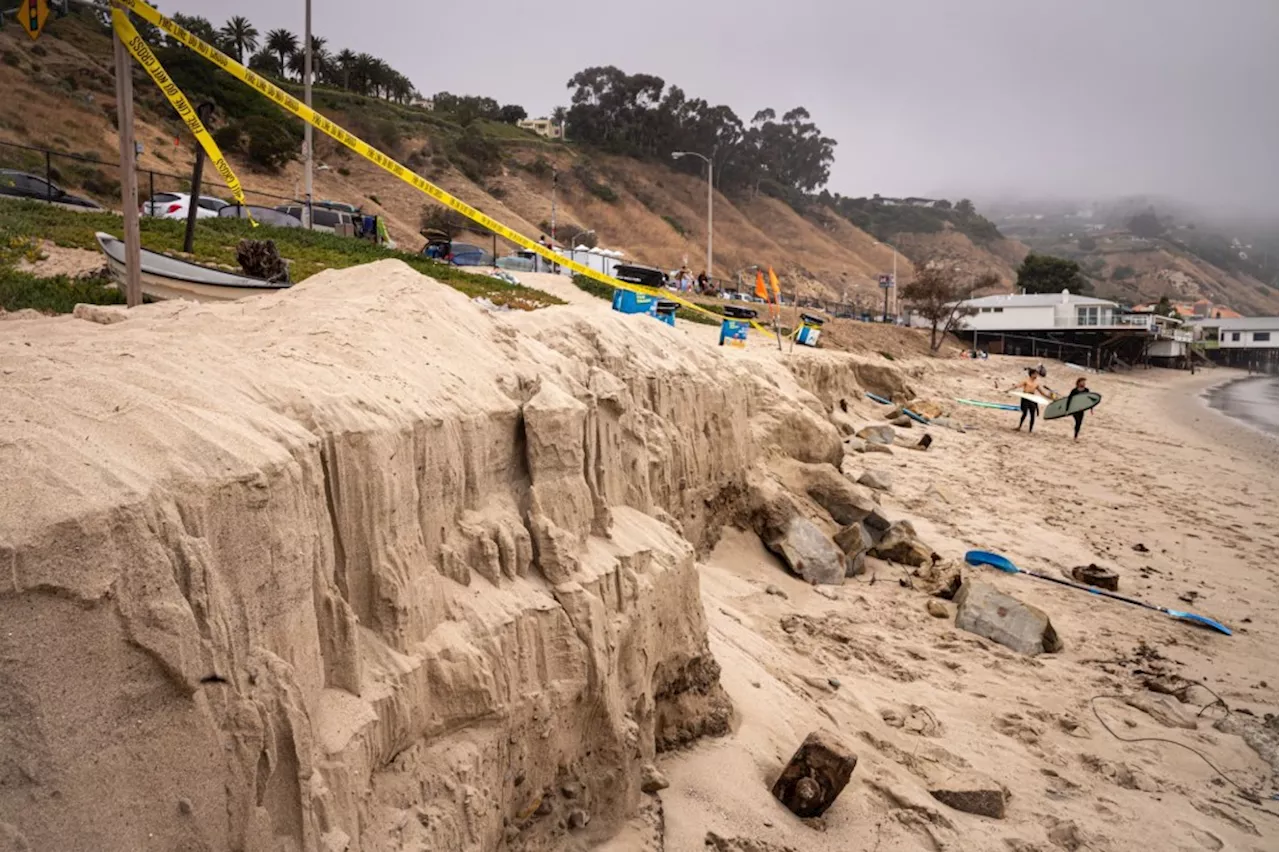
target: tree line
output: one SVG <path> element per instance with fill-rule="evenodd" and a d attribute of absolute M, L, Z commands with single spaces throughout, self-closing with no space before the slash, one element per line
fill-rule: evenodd
<path fill-rule="evenodd" d="M 262 33 L 244 16 L 232 16 L 219 28 L 203 16 L 174 13 L 171 18 L 189 32 L 263 75 L 304 82 L 305 48 L 302 39 L 287 29 L 279 28 Z M 311 38 L 312 68 L 312 83 L 338 88 L 358 94 L 405 104 L 419 95 L 407 76 L 396 70 L 382 59 L 366 53 L 343 49 L 335 53 L 328 50 L 328 40 L 313 34 Z M 171 38 L 165 43 L 176 44 Z"/>
<path fill-rule="evenodd" d="M 746 122 L 729 107 L 690 97 L 680 88 L 650 74 L 628 74 L 613 66 L 584 68 L 568 81 L 572 104 L 552 117 L 566 121 L 571 139 L 619 155 L 667 160 L 676 152 L 696 152 L 711 159 L 715 183 L 724 191 L 747 190 L 781 196 L 810 193 L 827 183 L 837 141 L 823 135 L 805 108 L 799 105 L 780 116 L 771 108 L 762 109 Z M 703 161 L 688 156 L 671 164 L 677 169 L 702 174 Z"/>

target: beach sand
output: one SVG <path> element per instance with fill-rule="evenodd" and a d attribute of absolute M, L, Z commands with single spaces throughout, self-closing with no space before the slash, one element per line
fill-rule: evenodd
<path fill-rule="evenodd" d="M 1152 612 L 1025 577 L 966 567 L 965 576 L 977 578 L 1048 612 L 1066 647 L 1061 653 L 1026 658 L 928 615 L 925 594 L 899 585 L 904 569 L 876 562 L 867 575 L 822 593 L 791 577 L 752 535 L 730 530 L 702 570 L 703 598 L 724 683 L 740 715 L 734 734 L 664 761 L 672 787 L 663 793 L 667 850 L 702 850 L 706 832 L 758 839 L 799 850 L 896 849 L 1275 849 L 1275 804 L 1248 802 L 1189 750 L 1160 742 L 1122 743 L 1105 730 L 1094 710 L 1123 738 L 1171 738 L 1200 750 L 1235 783 L 1268 797 L 1275 793 L 1275 716 L 1277 657 L 1277 442 L 1205 406 L 1200 393 L 1230 374 L 1153 371 L 1087 377 L 1105 401 L 1087 417 L 1079 444 L 1071 441 L 1071 418 L 1038 424 L 1034 435 L 1013 431 L 1017 413 L 961 408 L 970 432 L 937 429 L 930 451 L 854 457 L 896 480 L 882 503 L 890 517 L 911 517 L 922 537 L 950 561 L 972 548 L 999 551 L 1024 568 L 1061 576 L 1062 569 L 1093 562 L 1118 570 L 1124 595 L 1217 618 L 1237 631 L 1228 638 Z M 818 831 L 799 822 L 769 795 L 769 786 L 805 734 L 820 726 L 837 732 L 859 756 L 854 778 Z M 919 384 L 937 396 L 1005 400 L 992 386 L 1009 384 L 1027 362 L 1011 358 L 918 364 Z M 1007 814 L 1003 821 L 957 812 L 930 798 L 930 785 L 966 783 L 975 776 L 1009 791 Z M 1144 682 L 1163 674 L 1206 684 L 1186 704 L 1144 688 Z M 1051 364 L 1048 385 L 1067 387 L 1077 374 Z M 1249 734 L 1268 759 L 1219 727 Z M 869 420 L 879 408 L 858 401 L 856 409 Z M 1216 693 L 1231 710 L 1208 707 Z M 771 583 L 788 595 L 766 594 Z M 833 677 L 839 689 L 820 688 Z"/>

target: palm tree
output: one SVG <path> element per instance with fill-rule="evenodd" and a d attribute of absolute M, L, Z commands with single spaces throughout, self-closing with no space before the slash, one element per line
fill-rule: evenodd
<path fill-rule="evenodd" d="M 344 90 L 350 90 L 352 74 L 356 62 L 357 56 L 354 52 L 348 49 L 344 49 L 336 55 L 334 60 L 338 69 L 341 71 L 342 77 L 341 85 Z"/>
<path fill-rule="evenodd" d="M 389 98 L 391 80 L 394 72 L 388 64 L 380 58 L 374 58 L 372 81 L 375 96 Z"/>
<path fill-rule="evenodd" d="M 373 94 L 373 81 L 376 60 L 368 53 L 358 53 L 355 58 L 352 69 L 353 90 L 366 96 Z"/>
<path fill-rule="evenodd" d="M 258 39 L 259 33 L 247 18 L 240 16 L 234 16 L 227 21 L 220 31 L 227 43 L 233 48 L 237 61 L 243 64 L 246 56 L 256 50 L 259 43 Z"/>
<path fill-rule="evenodd" d="M 282 73 L 289 65 L 288 59 L 297 51 L 298 43 L 297 37 L 287 30 L 281 28 L 270 31 L 267 35 L 265 49 L 278 57 Z"/>

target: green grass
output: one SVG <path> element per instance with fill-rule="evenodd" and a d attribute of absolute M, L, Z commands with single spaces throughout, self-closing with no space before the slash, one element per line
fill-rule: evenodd
<path fill-rule="evenodd" d="M 340 269 L 393 257 L 472 298 L 483 296 L 498 305 L 527 310 L 564 302 L 548 294 L 430 260 L 419 254 L 383 249 L 367 241 L 304 230 L 279 228 L 263 225 L 253 229 L 246 220 L 234 219 L 205 219 L 197 221 L 192 258 L 200 262 L 238 268 L 234 250 L 242 238 L 274 239 L 282 257 L 291 261 L 291 276 L 295 284 L 325 269 Z M 122 231 L 121 217 L 111 213 L 81 213 L 38 202 L 6 200 L 0 203 L 0 246 L 15 245 L 30 239 L 46 239 L 60 246 L 99 251 L 94 235 L 97 230 L 119 235 Z M 181 253 L 185 222 L 146 218 L 141 221 L 142 246 L 153 251 Z M 8 301 L 31 284 L 29 276 L 19 275 L 0 255 L 0 278 L 14 283 L 6 286 L 0 307 L 14 309 Z"/>
<path fill-rule="evenodd" d="M 40 278 L 28 273 L 0 267 L 0 308 L 9 311 L 32 309 L 45 313 L 70 313 L 79 303 L 100 304 L 123 304 L 125 300 L 123 292 L 104 279 L 71 279 L 64 275 L 47 278 Z"/>

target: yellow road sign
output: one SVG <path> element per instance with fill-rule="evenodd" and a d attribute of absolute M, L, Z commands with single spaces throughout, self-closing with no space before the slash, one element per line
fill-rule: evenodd
<path fill-rule="evenodd" d="M 22 0 L 17 14 L 20 24 L 33 40 L 38 39 L 49 16 L 49 9 L 48 0 Z"/>

